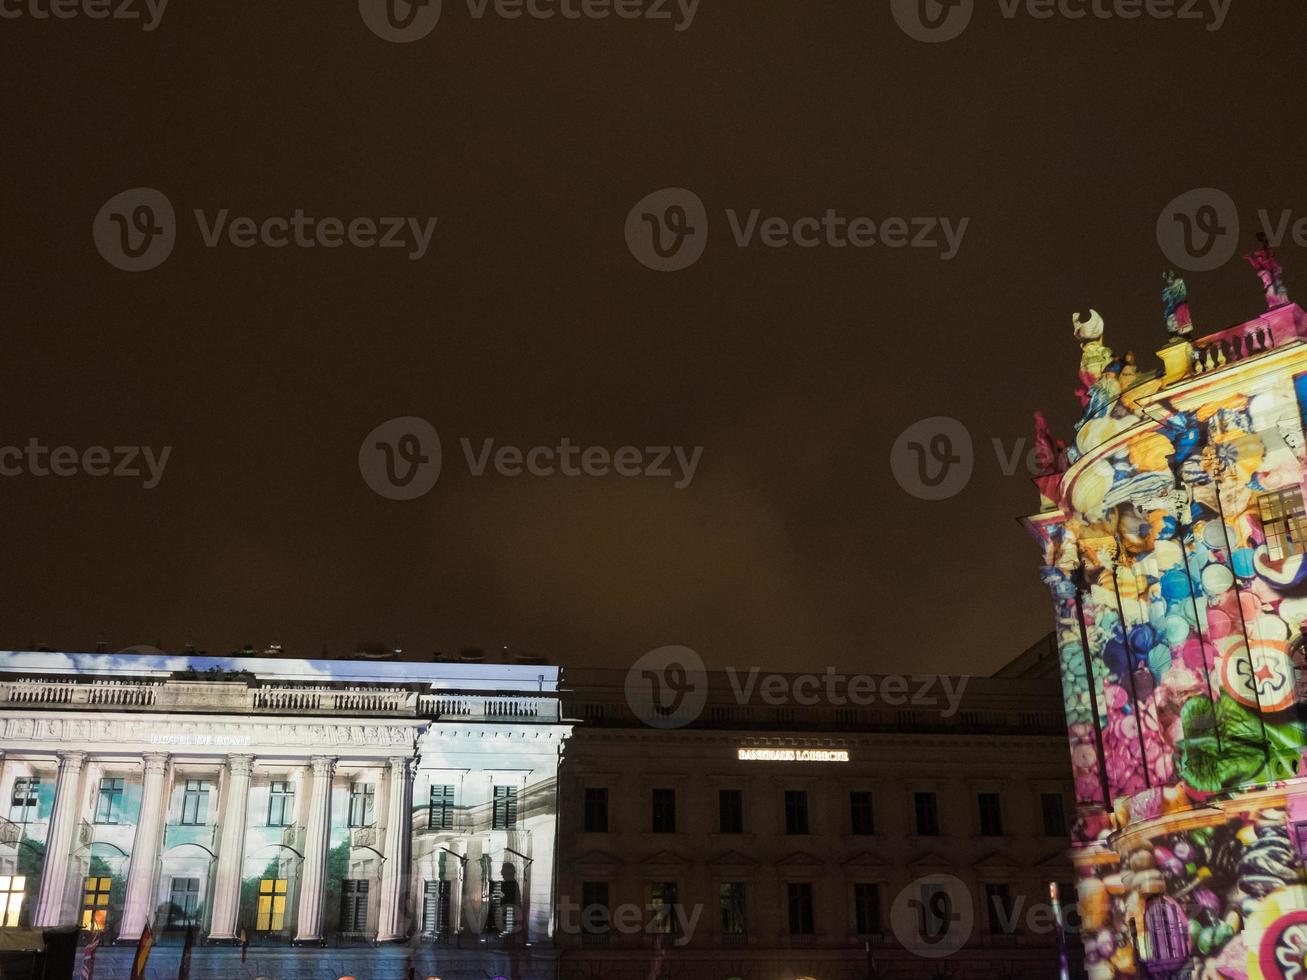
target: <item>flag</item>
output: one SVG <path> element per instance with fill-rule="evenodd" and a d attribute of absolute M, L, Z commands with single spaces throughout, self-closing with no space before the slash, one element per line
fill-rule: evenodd
<path fill-rule="evenodd" d="M 178 980 L 189 980 L 189 974 L 191 962 L 191 955 L 194 942 L 194 928 L 193 924 L 188 923 L 184 946 L 181 957 L 178 978 Z"/>
<path fill-rule="evenodd" d="M 245 963 L 247 959 L 249 944 L 249 936 L 247 930 L 242 928 L 240 935 L 241 943 L 241 962 Z"/>
<path fill-rule="evenodd" d="M 93 980 L 95 955 L 102 935 L 101 930 L 94 930 L 90 942 L 84 947 L 80 975 L 81 980 Z"/>
<path fill-rule="evenodd" d="M 144 973 L 150 952 L 154 944 L 154 937 L 150 927 L 147 922 L 138 942 L 136 952 L 131 971 L 130 980 L 144 980 Z"/>

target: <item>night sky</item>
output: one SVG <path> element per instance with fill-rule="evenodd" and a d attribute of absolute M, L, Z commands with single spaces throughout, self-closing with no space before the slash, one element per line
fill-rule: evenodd
<path fill-rule="evenodd" d="M 132 20 L 33 19 L 26 0 L 4 0 L 0 42 L 5 78 L 2 446 L 172 446 L 162 479 L 20 474 L 1 478 L 0 648 L 194 644 L 213 653 L 280 642 L 290 655 L 345 654 L 362 641 L 398 642 L 409 655 L 509 644 L 565 664 L 625 666 L 652 646 L 688 644 L 711 665 L 989 673 L 1045 633 L 1051 621 L 1035 548 L 1014 520 L 1038 505 L 1027 476 L 1004 476 L 991 440 L 1012 451 L 1041 407 L 1064 439 L 1078 413 L 1072 312 L 1094 307 L 1107 319 L 1106 343 L 1152 367 L 1163 342 L 1158 214 L 1190 188 L 1219 187 L 1236 201 L 1248 246 L 1261 208 L 1307 218 L 1301 66 L 1307 9 L 1300 3 L 1233 0 L 1218 31 L 1209 0 L 1195 4 L 1196 20 L 1005 17 L 997 0 L 978 0 L 969 28 L 948 43 L 922 44 L 897 27 L 888 0 L 702 0 L 687 30 L 668 20 L 474 18 L 464 0 L 448 0 L 432 34 L 406 45 L 380 39 L 349 0 L 171 0 L 153 31 Z M 405 249 L 206 246 L 193 211 L 237 217 L 438 217 L 428 252 L 414 261 Z M 930 248 L 736 247 L 726 212 L 771 216 L 940 217 L 969 222 L 955 258 Z M 690 486 L 662 477 L 471 476 L 458 440 L 514 446 L 704 447 Z M 961 494 L 935 503 L 910 497 L 891 475 L 890 450 L 904 428 L 931 415 L 958 418 L 976 444 L 975 474 Z M 429 420 L 445 450 L 439 483 L 421 499 L 397 502 L 374 493 L 360 474 L 359 446 L 373 428 L 402 415 Z M 688 187 L 705 202 L 709 232 L 703 258 L 682 272 L 656 272 L 638 263 L 623 236 L 628 213 L 648 193 Z M 158 188 L 177 210 L 176 249 L 158 268 L 129 274 L 101 258 L 91 224 L 111 197 L 134 187 Z M 1250 318 L 1264 308 L 1256 277 L 1239 260 L 1187 277 L 1198 335 Z M 1307 296 L 1307 257 L 1290 241 L 1281 250 L 1294 297 Z"/>

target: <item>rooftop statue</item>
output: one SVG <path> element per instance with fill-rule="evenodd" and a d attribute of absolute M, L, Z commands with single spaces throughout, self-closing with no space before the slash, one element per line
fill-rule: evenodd
<path fill-rule="evenodd" d="M 1188 301 L 1186 282 L 1172 271 L 1163 274 L 1164 284 L 1162 295 L 1164 306 L 1164 317 L 1168 334 L 1174 340 L 1186 340 L 1191 337 L 1193 328 Z"/>
<path fill-rule="evenodd" d="M 1284 279 L 1283 270 L 1276 251 L 1264 233 L 1260 233 L 1256 236 L 1263 247 L 1245 258 L 1257 273 L 1264 287 L 1268 309 L 1275 309 L 1290 302 Z"/>

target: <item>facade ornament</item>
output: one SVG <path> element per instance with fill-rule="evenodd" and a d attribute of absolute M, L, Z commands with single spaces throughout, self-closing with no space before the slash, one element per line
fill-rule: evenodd
<path fill-rule="evenodd" d="M 1270 243 L 1265 233 L 1260 233 L 1256 236 L 1262 247 L 1244 258 L 1257 273 L 1262 283 L 1265 292 L 1268 309 L 1275 309 L 1290 302 L 1282 267 L 1275 248 Z"/>

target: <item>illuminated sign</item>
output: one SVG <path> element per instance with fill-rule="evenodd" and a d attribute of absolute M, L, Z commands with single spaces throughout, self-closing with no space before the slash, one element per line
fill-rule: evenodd
<path fill-rule="evenodd" d="M 739 748 L 736 757 L 741 761 L 817 762 L 850 762 L 848 750 L 790 749 L 756 748 Z"/>

